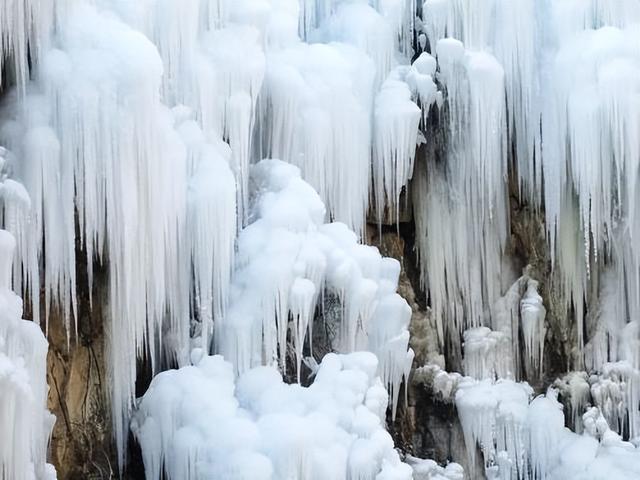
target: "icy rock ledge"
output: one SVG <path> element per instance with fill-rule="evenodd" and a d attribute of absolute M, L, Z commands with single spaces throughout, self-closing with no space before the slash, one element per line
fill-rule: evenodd
<path fill-rule="evenodd" d="M 312 385 L 285 384 L 278 370 L 272 367 L 260 367 L 249 370 L 236 380 L 233 367 L 220 356 L 203 356 L 197 351 L 192 355 L 195 365 L 161 373 L 154 378 L 147 392 L 141 399 L 132 423 L 132 430 L 142 449 L 147 480 L 161 479 L 164 472 L 170 480 L 189 480 L 217 478 L 229 480 L 312 479 L 412 480 L 412 467 L 402 462 L 384 425 L 388 396 L 377 373 L 378 362 L 374 354 L 364 352 L 345 355 L 327 354 L 320 365 Z"/>

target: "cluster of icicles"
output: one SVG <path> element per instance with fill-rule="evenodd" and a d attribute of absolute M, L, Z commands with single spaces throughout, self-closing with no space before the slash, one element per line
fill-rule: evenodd
<path fill-rule="evenodd" d="M 637 195 L 640 163 L 640 2 L 633 0 L 616 2 L 586 1 L 571 2 L 427 0 L 422 4 L 419 45 L 437 58 L 436 80 L 445 91 L 438 127 L 446 136 L 446 149 L 426 148 L 427 165 L 419 157 L 412 187 L 421 269 L 441 341 L 459 358 L 467 378 L 461 381 L 455 399 L 467 446 L 469 474 L 480 475 L 474 454 L 478 445 L 484 457 L 484 474 L 489 478 L 635 478 L 640 470 L 640 460 L 636 446 L 622 441 L 622 436 L 637 444 L 640 417 L 637 309 L 640 301 Z M 544 224 L 547 248 L 542 259 L 552 269 L 546 281 L 554 316 L 549 319 L 530 271 L 516 281 L 509 262 L 511 224 L 510 197 L 516 195 Z M 558 380 L 546 396 L 531 401 L 532 389 L 520 379 L 540 384 L 544 374 L 544 347 L 549 321 L 570 346 L 565 368 L 577 370 Z M 567 423 L 582 436 L 566 433 L 555 396 L 559 393 L 571 418 Z M 443 371 L 438 381 L 449 395 L 453 387 Z M 554 452 L 545 445 L 558 445 Z"/>
<path fill-rule="evenodd" d="M 91 293 L 97 263 L 106 266 L 108 363 L 113 425 L 121 468 L 124 463 L 139 359 L 148 358 L 155 373 L 169 365 L 189 366 L 195 351 L 222 352 L 238 374 L 260 365 L 278 365 L 286 371 L 288 342 L 294 345 L 298 375 L 318 304 L 327 296 L 335 296 L 340 304 L 338 327 L 331 347 L 338 351 L 371 350 L 379 356 L 379 374 L 396 405 L 402 379 L 408 375 L 413 353 L 408 349 L 410 308 L 395 292 L 400 271 L 399 262 L 382 258 L 377 249 L 357 244 L 364 231 L 369 198 L 371 138 L 378 129 L 384 139 L 375 152 L 386 198 L 400 197 L 400 185 L 390 183 L 389 178 L 410 178 L 418 130 L 418 87 L 405 83 L 409 67 L 399 67 L 396 52 L 409 52 L 411 37 L 404 25 L 415 9 L 401 0 L 374 7 L 364 2 L 322 2 L 226 0 L 13 0 L 0 4 L 1 50 L 5 94 L 0 121 L 0 144 L 7 148 L 2 197 L 4 227 L 17 238 L 12 284 L 30 300 L 33 319 L 46 330 L 51 311 L 62 312 L 69 341 L 74 341 L 78 320 L 76 255 L 85 254 Z M 300 168 L 291 170 L 275 161 L 259 164 L 250 185 L 250 165 L 264 158 L 279 158 Z M 391 71 L 397 72 L 396 84 L 385 82 L 383 99 L 376 101 L 376 94 Z M 0 478 L 14 478 L 3 460 Z M 41 290 L 45 318 L 40 318 Z"/>
<path fill-rule="evenodd" d="M 410 181 L 421 275 L 435 321 L 437 338 L 470 374 L 493 385 L 497 377 L 538 380 L 544 372 L 545 312 L 535 279 L 515 274 L 510 263 L 510 178 L 515 180 L 517 196 L 544 219 L 551 279 L 559 300 L 554 319 L 575 345 L 569 367 L 595 374 L 589 391 L 612 429 L 633 434 L 638 431 L 638 320 L 640 313 L 640 192 L 637 187 L 640 157 L 640 0 L 533 1 L 395 0 L 7 0 L 0 5 L 2 80 L 10 82 L 1 111 L 0 144 L 8 149 L 2 188 L 3 226 L 17 239 L 12 285 L 30 298 L 34 320 L 45 325 L 52 307 L 63 312 L 70 341 L 78 322 L 76 253 L 86 255 L 90 285 L 95 261 L 107 265 L 109 359 L 114 427 L 121 464 L 124 460 L 138 358 L 147 357 L 156 372 L 168 365 L 190 365 L 194 351 L 222 352 L 238 374 L 265 363 L 286 371 L 288 343 L 292 344 L 298 376 L 317 308 L 328 294 L 339 298 L 341 319 L 333 348 L 345 352 L 366 348 L 379 356 L 379 372 L 395 401 L 412 360 L 407 330 L 411 310 L 395 292 L 399 265 L 357 242 L 364 232 L 370 202 L 379 222 L 400 219 L 401 195 Z M 520 473 L 486 450 L 487 471 L 496 466 L 505 479 Z M 278 162 L 257 162 L 275 157 L 298 167 L 301 177 Z M 45 319 L 39 319 L 39 291 L 44 290 Z M 538 479 L 541 467 L 525 467 Z"/>

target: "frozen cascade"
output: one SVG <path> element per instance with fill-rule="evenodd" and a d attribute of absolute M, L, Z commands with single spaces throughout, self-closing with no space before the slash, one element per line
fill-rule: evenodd
<path fill-rule="evenodd" d="M 344 223 L 361 235 L 364 227 L 369 191 L 371 122 L 375 68 L 371 59 L 362 51 L 350 45 L 334 43 L 326 44 L 297 43 L 269 55 L 261 117 L 258 123 L 261 136 L 260 158 L 278 158 L 299 166 L 305 179 L 316 189 L 326 204 L 330 218 Z"/>
<path fill-rule="evenodd" d="M 436 316 L 439 334 L 456 341 L 464 329 L 484 325 L 484 311 L 500 297 L 501 257 L 507 240 L 508 219 L 506 183 L 507 168 L 506 147 L 506 110 L 504 98 L 504 71 L 495 58 L 488 53 L 466 50 L 461 42 L 453 39 L 443 39 L 437 43 L 438 80 L 445 86 L 447 99 L 444 108 L 448 113 L 449 146 L 445 166 L 433 166 L 431 171 L 423 173 L 422 185 L 415 190 L 414 207 L 416 214 L 417 242 L 422 269 L 423 280 L 431 296 L 432 308 Z"/>
<path fill-rule="evenodd" d="M 449 109 L 447 157 L 454 155 L 457 136 L 474 126 L 455 117 L 456 104 L 471 110 L 473 100 L 467 97 L 473 77 L 468 68 L 470 55 L 492 55 L 503 69 L 509 168 L 518 177 L 520 194 L 534 202 L 534 209 L 544 204 L 548 242 L 554 270 L 554 284 L 574 325 L 578 345 L 571 362 L 577 368 L 599 369 L 604 362 L 636 357 L 633 350 L 619 345 L 624 324 L 637 317 L 639 292 L 636 244 L 638 192 L 636 188 L 640 155 L 638 104 L 638 1 L 608 2 L 593 0 L 578 2 L 506 2 L 470 2 L 462 0 L 424 0 L 421 26 L 429 51 L 438 57 L 438 77 L 446 89 L 445 111 Z M 414 206 L 420 256 L 423 278 L 436 311 L 449 318 L 439 325 L 440 336 L 452 325 L 461 330 L 481 324 L 493 326 L 497 312 L 492 308 L 501 285 L 495 281 L 505 273 L 488 270 L 500 264 L 503 249 L 494 253 L 486 268 L 472 266 L 476 260 L 465 257 L 467 251 L 454 246 L 469 234 L 477 215 L 469 222 L 458 219 L 452 192 L 461 197 L 471 189 L 453 187 L 451 177 L 440 179 L 449 168 L 432 165 L 429 174 L 418 169 Z M 540 370 L 544 337 L 543 320 L 535 313 L 524 330 L 537 346 L 526 354 L 535 365 L 525 367 L 528 375 Z M 484 191 L 471 206 L 491 204 L 492 199 Z M 493 93 L 477 91 L 486 100 L 502 98 L 497 89 Z M 498 216 L 489 235 L 499 234 L 502 222 Z M 476 319 L 460 321 L 474 311 Z M 503 245 L 500 235 L 490 245 Z M 429 251 L 437 245 L 438 259 Z M 472 249 L 485 255 L 485 247 Z M 523 315 L 530 305 L 523 302 Z M 488 309 L 491 320 L 483 319 Z M 539 148 L 544 137 L 545 151 Z M 473 151 L 483 151 L 480 143 Z"/>
<path fill-rule="evenodd" d="M 29 222 L 12 226 L 35 230 L 16 232 L 18 239 L 44 230 L 43 242 L 35 248 L 44 262 L 45 305 L 48 313 L 54 300 L 62 306 L 70 336 L 76 307 L 74 204 L 78 211 L 79 228 L 90 271 L 93 260 L 108 257 L 110 284 L 110 371 L 113 379 L 112 402 L 121 463 L 124 457 L 128 418 L 133 402 L 137 357 L 149 356 L 157 369 L 161 356 L 184 365 L 188 355 L 189 325 L 183 321 L 189 316 L 189 294 L 195 290 L 197 309 L 206 331 L 212 331 L 212 315 L 222 313 L 230 277 L 236 224 L 236 191 L 230 184 L 229 153 L 221 140 L 206 141 L 195 122 L 190 123 L 184 108 L 171 111 L 159 101 L 163 66 L 157 50 L 147 38 L 108 13 L 84 3 L 74 5 L 57 29 L 57 48 L 45 52 L 38 78 L 25 101 L 29 108 L 22 108 L 18 98 L 2 128 L 5 143 L 16 157 L 14 172 L 24 183 L 33 200 Z M 19 254 L 30 283 L 38 274 L 31 250 L 20 247 Z M 223 185 L 207 194 L 200 185 L 209 178 L 205 191 L 216 183 Z M 195 265 L 194 278 L 190 273 L 191 258 Z M 189 178 L 195 179 L 188 189 Z"/>
<path fill-rule="evenodd" d="M 46 361 L 48 344 L 43 334 L 35 323 L 21 319 L 22 313 L 22 300 L 11 290 L 12 260 L 16 246 L 16 239 L 8 232 L 0 229 L 0 302 L 1 306 L 0 325 L 0 428 L 3 437 L 0 443 L 0 480 L 26 479 L 51 480 L 57 478 L 54 468 L 46 462 L 47 448 L 55 417 L 46 409 L 48 388 L 46 381 Z"/>
<path fill-rule="evenodd" d="M 22 293 L 34 322 L 47 331 L 49 318 L 61 314 L 70 347 L 80 328 L 77 265 L 86 261 L 90 293 L 96 264 L 106 267 L 108 368 L 113 426 L 121 469 L 125 465 L 130 416 L 136 411 L 136 434 L 144 444 L 148 478 L 222 475 L 216 468 L 236 469 L 246 439 L 208 451 L 195 443 L 219 432 L 199 430 L 197 410 L 221 409 L 246 427 L 252 449 L 245 477 L 410 478 L 383 428 L 388 389 L 393 419 L 414 358 L 408 331 L 424 302 L 430 310 L 427 336 L 442 362 L 415 370 L 441 399 L 455 397 L 471 463 L 479 445 L 488 478 L 638 477 L 640 339 L 640 0 L 484 0 L 254 0 L 2 0 L 0 7 L 0 135 L 2 244 L 13 249 L 2 276 L 8 312 L 0 337 L 0 419 L 16 441 L 0 443 L 0 474 L 5 478 L 52 478 L 45 456 L 51 418 L 45 409 L 45 345 L 35 326 L 18 321 L 22 311 L 9 288 Z M 380 239 L 388 224 L 406 230 L 401 194 L 412 209 L 420 276 L 425 296 L 413 312 L 399 292 L 408 270 L 363 242 L 376 215 Z M 320 439 L 299 436 L 326 411 L 313 400 L 336 392 L 322 383 L 337 378 L 358 391 Z M 177 367 L 167 378 L 182 378 L 178 393 L 158 379 L 136 410 L 135 388 L 140 360 L 148 361 L 153 374 Z M 284 397 L 289 390 L 291 411 L 310 403 L 309 415 L 291 419 L 281 438 L 271 437 L 278 421 L 260 409 Z M 366 349 L 378 356 L 328 356 L 317 371 L 312 334 L 328 325 L 336 329 L 329 348 L 344 354 Z M 461 470 L 407 457 L 415 478 L 460 478 Z M 540 221 L 541 243 L 516 228 L 523 210 Z M 309 388 L 283 385 L 282 378 L 302 380 L 309 369 L 317 378 Z M 227 393 L 199 399 L 193 381 Z M 186 398 L 185 422 L 156 407 L 173 408 Z M 327 445 L 341 473 L 325 470 Z M 443 371 L 446 366 L 465 371 L 466 377 Z M 567 411 L 567 431 L 555 388 Z"/>
<path fill-rule="evenodd" d="M 278 59 L 299 66 L 304 58 L 315 71 L 326 71 L 327 85 L 312 84 L 319 96 L 303 118 L 311 120 L 342 87 L 345 103 L 335 102 L 328 112 L 334 131 L 315 140 L 321 152 L 308 152 L 305 173 L 332 205 L 334 217 L 343 219 L 362 233 L 369 192 L 369 152 L 374 78 L 384 78 L 395 61 L 393 33 L 372 44 L 305 44 L 284 25 L 298 14 L 293 2 L 266 2 L 262 7 L 251 3 L 210 0 L 140 2 L 60 0 L 53 2 L 5 2 L 2 8 L 3 52 L 15 62 L 14 82 L 22 87 L 4 102 L 0 137 L 13 156 L 9 172 L 26 186 L 7 178 L 2 187 L 4 224 L 19 240 L 13 282 L 30 293 L 35 320 L 39 311 L 40 267 L 44 273 L 45 326 L 52 308 L 61 308 L 71 343 L 77 329 L 76 222 L 91 284 L 93 260 L 106 263 L 109 270 L 109 341 L 113 418 L 121 467 L 125 456 L 128 419 L 132 408 L 137 358 L 148 357 L 156 371 L 168 364 L 186 365 L 190 346 L 188 317 L 193 316 L 194 342 L 208 350 L 214 325 L 226 318 L 236 231 L 249 221 L 249 163 L 269 135 L 270 116 L 289 102 L 284 98 L 265 100 L 269 112 L 259 114 L 258 98 L 266 74 L 265 99 L 273 95 L 273 77 L 289 71 Z M 407 348 L 409 308 L 394 292 L 400 267 L 372 252 L 361 259 L 374 258 L 376 265 L 364 267 L 362 286 L 336 272 L 335 291 L 344 296 L 345 326 L 340 342 L 344 351 L 371 347 L 381 356 L 381 373 L 396 403 L 401 381 L 412 364 Z M 291 289 L 291 310 L 297 320 L 298 365 L 317 299 L 326 283 L 321 270 L 313 281 L 299 277 Z M 389 3 L 373 16 L 386 31 L 396 33 L 396 4 Z M 273 338 L 284 359 L 288 319 L 281 318 L 279 336 Z M 356 237 L 330 226 L 338 237 L 348 236 L 346 248 L 356 248 Z M 291 123 L 304 126 L 298 119 L 285 117 L 284 133 L 296 135 Z M 326 161 L 336 158 L 335 168 L 320 179 Z M 322 40 L 342 39 L 348 41 L 336 28 Z M 301 161 L 295 148 L 287 158 L 296 163 Z M 27 75 L 27 44 L 30 48 L 31 72 Z M 360 48 L 380 59 L 375 65 Z M 305 139 L 312 140 L 314 134 L 308 127 Z M 389 314 L 398 321 L 387 324 Z"/>
<path fill-rule="evenodd" d="M 341 318 L 334 348 L 345 353 L 363 349 L 375 352 L 379 360 L 380 377 L 390 392 L 395 410 L 402 379 L 407 378 L 414 354 L 408 349 L 411 308 L 396 292 L 400 266 L 396 260 L 382 257 L 376 248 L 358 243 L 356 234 L 341 223 L 324 224 L 325 207 L 316 192 L 300 178 L 300 171 L 292 165 L 276 160 L 264 160 L 253 167 L 252 180 L 257 196 L 252 214 L 254 221 L 238 235 L 238 264 L 234 276 L 228 312 L 217 325 L 217 350 L 232 363 L 239 374 L 259 365 L 278 365 L 285 372 L 289 328 L 293 336 L 298 378 L 306 339 L 311 337 L 315 307 L 329 291 L 337 295 L 341 305 Z"/>

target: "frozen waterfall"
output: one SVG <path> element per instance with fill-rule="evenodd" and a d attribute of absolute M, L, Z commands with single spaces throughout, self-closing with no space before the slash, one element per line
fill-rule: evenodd
<path fill-rule="evenodd" d="M 49 480 L 57 476 L 47 454 L 55 418 L 47 410 L 47 350 L 52 318 L 62 318 L 66 350 L 81 340 L 85 303 L 100 307 L 104 332 L 108 434 L 115 444 L 113 475 L 125 475 L 134 443 L 139 444 L 147 480 L 222 479 L 406 480 L 411 479 L 640 479 L 640 0 L 0 0 L 0 318 L 0 480 Z M 459 425 L 462 447 L 450 450 L 445 466 L 419 456 L 429 448 L 402 429 L 422 418 L 415 391 L 453 413 L 449 428 Z M 384 243 L 391 236 L 403 245 L 394 251 Z"/>

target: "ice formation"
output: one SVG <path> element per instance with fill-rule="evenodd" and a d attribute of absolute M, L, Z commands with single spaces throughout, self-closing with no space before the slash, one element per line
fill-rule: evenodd
<path fill-rule="evenodd" d="M 297 34 L 298 14 L 306 15 L 296 2 L 265 2 L 209 0 L 129 2 L 53 1 L 9 1 L 1 6 L 3 77 L 18 87 L 4 101 L 0 137 L 13 156 L 2 191 L 4 225 L 17 239 L 13 284 L 30 296 L 35 321 L 40 313 L 38 292 L 44 288 L 45 328 L 52 308 L 61 309 L 71 343 L 78 321 L 76 253 L 86 255 L 90 285 L 94 280 L 93 261 L 108 265 L 110 370 L 114 427 L 121 465 L 125 458 L 128 419 L 132 408 L 138 358 L 148 358 L 155 372 L 172 364 L 187 365 L 191 344 L 232 352 L 223 332 L 213 346 L 214 324 L 220 333 L 233 326 L 239 306 L 227 302 L 237 297 L 245 265 L 252 259 L 250 233 L 275 220 L 267 213 L 239 237 L 238 262 L 234 261 L 236 233 L 255 218 L 249 218 L 249 164 L 271 153 L 298 165 L 329 206 L 326 218 L 341 219 L 362 235 L 369 196 L 371 139 L 374 91 L 400 59 L 395 54 L 400 41 L 408 55 L 406 20 L 413 15 L 400 1 L 379 5 L 319 5 L 313 26 L 318 43 L 306 43 Z M 305 263 L 291 250 L 279 270 L 292 283 L 264 285 L 274 296 L 265 298 L 260 315 L 277 303 L 281 310 L 263 319 L 265 356 L 239 349 L 233 359 L 239 372 L 248 364 L 271 364 L 279 355 L 283 369 L 290 311 L 293 316 L 298 369 L 318 298 L 331 288 L 343 303 L 344 321 L 336 348 L 342 351 L 369 348 L 380 355 L 382 377 L 389 386 L 396 404 L 400 383 L 411 365 L 407 327 L 410 309 L 394 291 L 400 266 L 367 247 L 357 245 L 357 236 L 341 225 L 323 225 L 326 209 L 309 186 L 305 195 L 320 207 L 307 224 L 292 225 L 295 234 L 319 238 L 316 250 L 307 247 L 309 272 L 295 270 Z M 418 131 L 415 119 L 406 125 L 401 147 L 388 138 L 388 151 L 402 150 L 402 161 L 411 161 Z M 353 9 L 365 11 L 370 20 L 363 20 Z M 231 285 L 232 267 L 240 267 Z M 274 223 L 276 242 L 281 225 Z"/>
<path fill-rule="evenodd" d="M 430 52 L 438 57 L 438 78 L 445 88 L 448 130 L 447 165 L 423 175 L 420 188 L 414 193 L 416 225 L 424 236 L 418 238 L 424 279 L 437 314 L 444 318 L 440 334 L 451 324 L 459 329 L 495 324 L 493 307 L 500 294 L 503 273 L 499 269 L 506 238 L 507 165 L 517 175 L 520 195 L 539 206 L 544 201 L 550 256 L 557 274 L 556 282 L 568 315 L 573 315 L 579 350 L 573 365 L 581 369 L 585 361 L 597 371 L 603 362 L 626 359 L 618 346 L 620 331 L 630 319 L 635 319 L 638 299 L 637 264 L 634 242 L 637 198 L 638 126 L 638 10 L 637 2 L 519 2 L 518 6 L 498 1 L 480 3 L 449 0 L 425 0 L 422 10 L 422 26 Z M 532 364 L 525 366 L 529 375 L 541 371 L 540 336 L 544 337 L 544 324 L 533 316 L 523 315 L 522 331 L 526 342 L 534 341 L 535 347 L 524 344 Z M 456 187 L 455 178 L 465 179 L 460 167 L 451 168 L 469 145 L 473 156 L 463 161 L 464 168 L 482 164 L 481 173 L 470 175 L 466 183 Z M 585 305 L 595 311 L 599 296 L 610 309 L 588 315 Z M 472 117 L 476 102 L 485 102 L 479 122 Z M 499 143 L 502 132 L 507 132 L 506 151 Z M 600 276 L 600 271 L 608 268 L 612 273 Z M 482 252 L 469 259 L 468 251 Z M 506 122 L 504 129 L 491 122 Z M 469 219 L 458 218 L 473 211 Z"/>
<path fill-rule="evenodd" d="M 298 377 L 306 344 L 311 342 L 314 314 L 318 305 L 322 308 L 323 298 L 332 294 L 337 296 L 340 308 L 336 338 L 332 340 L 334 350 L 346 353 L 361 350 L 368 350 L 376 354 L 380 363 L 380 375 L 391 394 L 395 409 L 402 379 L 408 376 L 414 354 L 408 348 L 411 308 L 396 292 L 400 266 L 397 260 L 382 257 L 376 248 L 358 243 L 356 234 L 341 223 L 324 224 L 325 207 L 316 192 L 300 178 L 300 172 L 296 167 L 278 160 L 264 160 L 253 167 L 252 180 L 256 193 L 251 223 L 238 237 L 238 266 L 234 275 L 228 313 L 217 324 L 217 350 L 234 365 L 239 374 L 259 365 L 278 364 L 285 372 L 288 343 L 292 342 L 296 360 L 295 365 Z M 323 314 L 323 322 L 332 321 Z M 292 341 L 287 337 L 290 330 Z"/>
<path fill-rule="evenodd" d="M 584 432 L 581 436 L 565 428 L 562 406 L 557 400 L 555 390 L 549 389 L 546 394 L 531 399 L 532 389 L 525 383 L 516 383 L 509 380 L 500 380 L 495 383 L 465 379 L 459 383 L 455 401 L 458 409 L 472 466 L 478 445 L 483 455 L 487 478 L 527 479 L 600 478 L 635 479 L 640 471 L 640 450 L 611 430 L 598 407 L 589 408 L 583 415 Z"/>
<path fill-rule="evenodd" d="M 62 312 L 69 344 L 75 340 L 79 319 L 77 264 L 87 264 L 89 284 L 106 282 L 111 409 L 120 465 L 124 465 L 139 360 L 148 360 L 154 374 L 171 367 L 184 368 L 158 377 L 137 411 L 137 435 L 145 449 L 148 478 L 159 478 L 163 468 L 174 478 L 212 474 L 208 468 L 236 468 L 234 445 L 221 443 L 210 451 L 193 449 L 199 435 L 219 435 L 217 431 L 201 431 L 188 405 L 182 419 L 154 411 L 185 398 L 201 409 L 229 408 L 227 421 L 246 426 L 255 462 L 236 473 L 254 478 L 258 475 L 335 477 L 319 457 L 284 454 L 313 420 L 300 414 L 277 442 L 267 446 L 275 420 L 261 410 L 271 389 L 296 408 L 307 401 L 313 414 L 327 414 L 312 398 L 333 395 L 338 377 L 353 378 L 358 403 L 333 397 L 350 420 L 366 410 L 367 388 L 383 398 L 377 375 L 390 394 L 393 416 L 413 361 L 408 331 L 412 310 L 397 292 L 401 264 L 362 244 L 370 220 L 400 229 L 401 212 L 412 209 L 420 278 L 434 320 L 439 356 L 452 365 L 423 366 L 415 371 L 442 398 L 455 397 L 472 465 L 478 444 L 489 478 L 579 478 L 613 471 L 621 478 L 638 476 L 636 448 L 625 441 L 640 438 L 640 188 L 640 5 L 638 0 L 519 0 L 243 0 L 3 0 L 0 5 L 0 135 L 2 236 L 6 260 L 2 278 L 8 314 L 0 341 L 0 380 L 11 386 L 0 393 L 0 422 L 14 409 L 32 429 L 14 430 L 16 448 L 0 444 L 1 475 L 8 478 L 52 476 L 44 458 L 50 421 L 44 409 L 44 340 L 18 319 L 21 311 L 9 288 L 23 293 L 33 320 L 46 331 L 52 311 Z M 411 473 L 394 455 L 377 409 L 374 422 L 344 426 L 342 416 L 333 418 L 331 436 L 308 439 L 330 443 L 348 478 L 403 478 Z M 377 370 L 367 361 L 366 376 L 345 357 L 327 357 L 311 387 L 285 386 L 278 374 L 301 381 L 303 368 L 315 370 L 313 333 L 332 329 L 330 349 L 344 354 L 365 349 L 377 355 Z M 513 217 L 519 207 L 540 220 L 543 246 L 535 245 L 521 278 Z M 459 478 L 461 471 L 414 460 L 414 477 Z M 554 382 L 575 433 L 566 430 L 554 390 L 531 401 L 532 392 L 553 383 L 548 374 L 562 376 Z M 201 399 L 194 381 L 225 390 Z M 16 388 L 29 392 L 34 401 L 15 403 Z M 202 454 L 212 463 L 221 454 L 230 464 L 197 463 Z M 179 379 L 180 389 L 163 387 L 166 378 Z M 446 373 L 441 367 L 459 368 L 467 377 Z M 107 279 L 96 277 L 95 265 L 105 266 Z M 567 346 L 566 352 L 548 352 L 549 344 Z"/>
<path fill-rule="evenodd" d="M 22 300 L 11 289 L 12 263 L 16 240 L 7 230 L 0 230 L 0 345 L 0 429 L 3 433 L 0 445 L 0 479 L 5 480 L 37 478 L 38 479 L 56 479 L 55 469 L 46 463 L 48 442 L 55 418 L 46 408 L 48 388 L 46 380 L 46 361 L 48 344 L 37 324 L 22 319 Z"/>
<path fill-rule="evenodd" d="M 408 456 L 406 460 L 413 470 L 413 480 L 464 480 L 464 472 L 461 466 L 456 463 L 449 463 L 446 467 L 442 467 L 432 460 L 417 459 L 417 458 Z"/>
<path fill-rule="evenodd" d="M 390 435 L 383 428 L 388 395 L 376 374 L 378 361 L 372 353 L 355 353 L 347 355 L 328 354 L 318 368 L 313 383 L 308 387 L 284 383 L 280 372 L 272 367 L 257 367 L 242 374 L 236 382 L 233 366 L 219 356 L 203 356 L 194 365 L 161 373 L 154 378 L 148 391 L 142 398 L 132 426 L 133 432 L 142 446 L 147 480 L 166 478 L 183 480 L 213 478 L 259 480 L 292 478 L 303 479 L 379 479 L 412 480 L 412 468 L 401 462 Z"/>
<path fill-rule="evenodd" d="M 506 115 L 504 95 L 504 70 L 495 57 L 487 53 L 467 50 L 460 41 L 448 38 L 439 41 L 434 49 L 438 63 L 438 79 L 446 89 L 445 111 L 450 145 L 445 162 L 421 173 L 420 185 L 414 192 L 414 204 L 418 244 L 424 282 L 430 293 L 433 310 L 437 318 L 439 334 L 459 343 L 460 333 L 467 328 L 478 327 L 484 323 L 484 309 L 499 298 L 501 293 L 495 279 L 500 279 L 501 256 L 506 244 L 508 221 L 506 182 L 507 169 L 506 142 Z"/>

